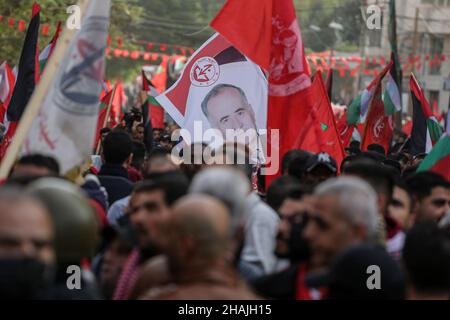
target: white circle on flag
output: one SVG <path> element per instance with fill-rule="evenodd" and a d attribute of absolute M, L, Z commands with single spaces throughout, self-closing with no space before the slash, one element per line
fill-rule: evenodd
<path fill-rule="evenodd" d="M 220 70 L 219 66 L 217 62 L 214 58 L 210 57 L 203 57 L 196 61 L 192 66 L 190 74 L 190 78 L 192 85 L 199 87 L 207 87 L 212 85 L 218 81 L 220 74 Z"/>

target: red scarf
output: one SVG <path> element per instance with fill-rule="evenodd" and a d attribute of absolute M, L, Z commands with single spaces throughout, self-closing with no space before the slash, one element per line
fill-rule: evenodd
<path fill-rule="evenodd" d="M 297 275 L 296 284 L 296 300 L 308 300 L 306 301 L 315 300 L 322 300 L 326 297 L 327 293 L 327 288 L 322 288 L 316 289 L 319 291 L 320 295 L 319 299 L 314 299 L 311 294 L 313 288 L 308 287 L 305 282 L 305 279 L 308 272 L 308 269 L 307 264 L 301 264 L 298 271 Z"/>

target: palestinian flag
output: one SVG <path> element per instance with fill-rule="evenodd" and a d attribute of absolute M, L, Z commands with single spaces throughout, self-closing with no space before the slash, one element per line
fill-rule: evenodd
<path fill-rule="evenodd" d="M 387 73 L 387 72 L 391 70 L 394 61 L 391 61 L 378 76 L 374 79 L 372 81 L 366 89 L 349 105 L 347 115 L 347 123 L 355 125 L 360 123 L 364 123 L 368 112 L 370 103 L 372 101 L 378 83 L 381 82 Z"/>
<path fill-rule="evenodd" d="M 411 136 L 411 145 L 410 150 L 411 154 L 415 155 L 423 153 L 429 153 L 433 147 L 442 136 L 443 130 L 432 112 L 423 90 L 418 83 L 418 81 L 412 73 L 410 80 L 410 86 L 413 104 L 413 126 Z"/>
<path fill-rule="evenodd" d="M 394 53 L 392 51 L 391 58 L 392 64 L 387 75 L 387 86 L 386 91 L 383 98 L 385 110 L 386 115 L 391 115 L 402 110 L 400 92 L 398 84 L 399 84 L 399 81 L 397 73 L 397 65 Z"/>
<path fill-rule="evenodd" d="M 41 72 L 42 73 L 45 66 L 53 51 L 55 47 L 61 31 L 62 30 L 61 26 L 61 22 L 58 22 L 57 28 L 54 36 L 50 43 L 46 46 L 39 56 L 40 73 Z"/>
<path fill-rule="evenodd" d="M 430 171 L 441 175 L 445 178 L 450 182 L 450 124 L 450 109 L 447 115 L 447 129 L 441 138 L 421 164 L 418 169 L 418 172 L 426 171 Z"/>
<path fill-rule="evenodd" d="M 149 103 L 144 105 L 148 108 L 146 114 L 148 115 L 144 119 L 150 118 L 152 128 L 164 128 L 164 111 L 162 107 L 156 98 L 159 94 L 158 90 L 154 87 L 151 81 L 146 78 L 144 71 L 142 71 L 143 87 L 143 91 L 148 93 L 148 98 L 147 102 Z"/>
<path fill-rule="evenodd" d="M 103 95 L 103 96 L 100 100 L 101 104 L 100 105 L 97 124 L 96 136 L 95 140 L 95 144 L 97 147 L 100 137 L 100 131 L 105 125 L 105 122 L 107 113 L 107 109 L 110 102 L 113 97 L 113 94 L 114 90 L 110 90 L 110 91 Z M 107 120 L 106 125 L 107 126 L 108 126 L 108 122 Z"/>
<path fill-rule="evenodd" d="M 0 147 L 0 160 L 4 156 L 8 147 L 11 142 L 22 115 L 33 93 L 35 86 L 39 79 L 39 67 L 38 54 L 39 56 L 38 44 L 40 21 L 40 6 L 35 2 L 32 8 L 32 17 L 29 24 L 25 38 L 19 62 L 19 70 L 16 79 L 16 83 L 6 112 L 5 123 L 8 128 Z"/>

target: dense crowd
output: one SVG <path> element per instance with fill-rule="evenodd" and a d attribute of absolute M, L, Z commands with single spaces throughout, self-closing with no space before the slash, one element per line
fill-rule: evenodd
<path fill-rule="evenodd" d="M 171 136 L 177 125 L 171 124 L 162 129 L 152 129 L 150 140 L 143 124 L 137 121 L 129 126 L 101 130 L 101 156 L 92 156 L 92 162 L 80 171 L 78 176 L 69 180 L 60 176 L 59 163 L 50 157 L 38 154 L 25 156 L 17 161 L 8 179 L 0 188 L 0 297 L 24 299 L 109 299 L 118 300 L 141 299 L 285 299 L 312 300 L 339 299 L 448 299 L 450 291 L 450 183 L 440 176 L 429 172 L 415 173 L 424 155 L 410 156 L 407 145 L 397 140 L 389 151 L 378 145 L 371 145 L 366 153 L 361 151 L 357 141 L 346 150 L 348 156 L 339 167 L 334 159 L 326 153 L 314 154 L 300 150 L 290 150 L 282 160 L 282 174 L 267 186 L 250 160 L 242 164 L 210 165 L 201 162 L 185 163 L 173 157 Z M 234 159 L 238 154 L 249 160 L 248 147 L 236 144 L 227 144 L 212 154 L 217 160 Z M 202 159 L 191 147 L 191 159 Z"/>

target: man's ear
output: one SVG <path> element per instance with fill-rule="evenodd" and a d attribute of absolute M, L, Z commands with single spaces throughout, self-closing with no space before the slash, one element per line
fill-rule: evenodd
<path fill-rule="evenodd" d="M 126 166 L 130 166 L 133 158 L 133 153 L 131 153 L 125 163 Z"/>

